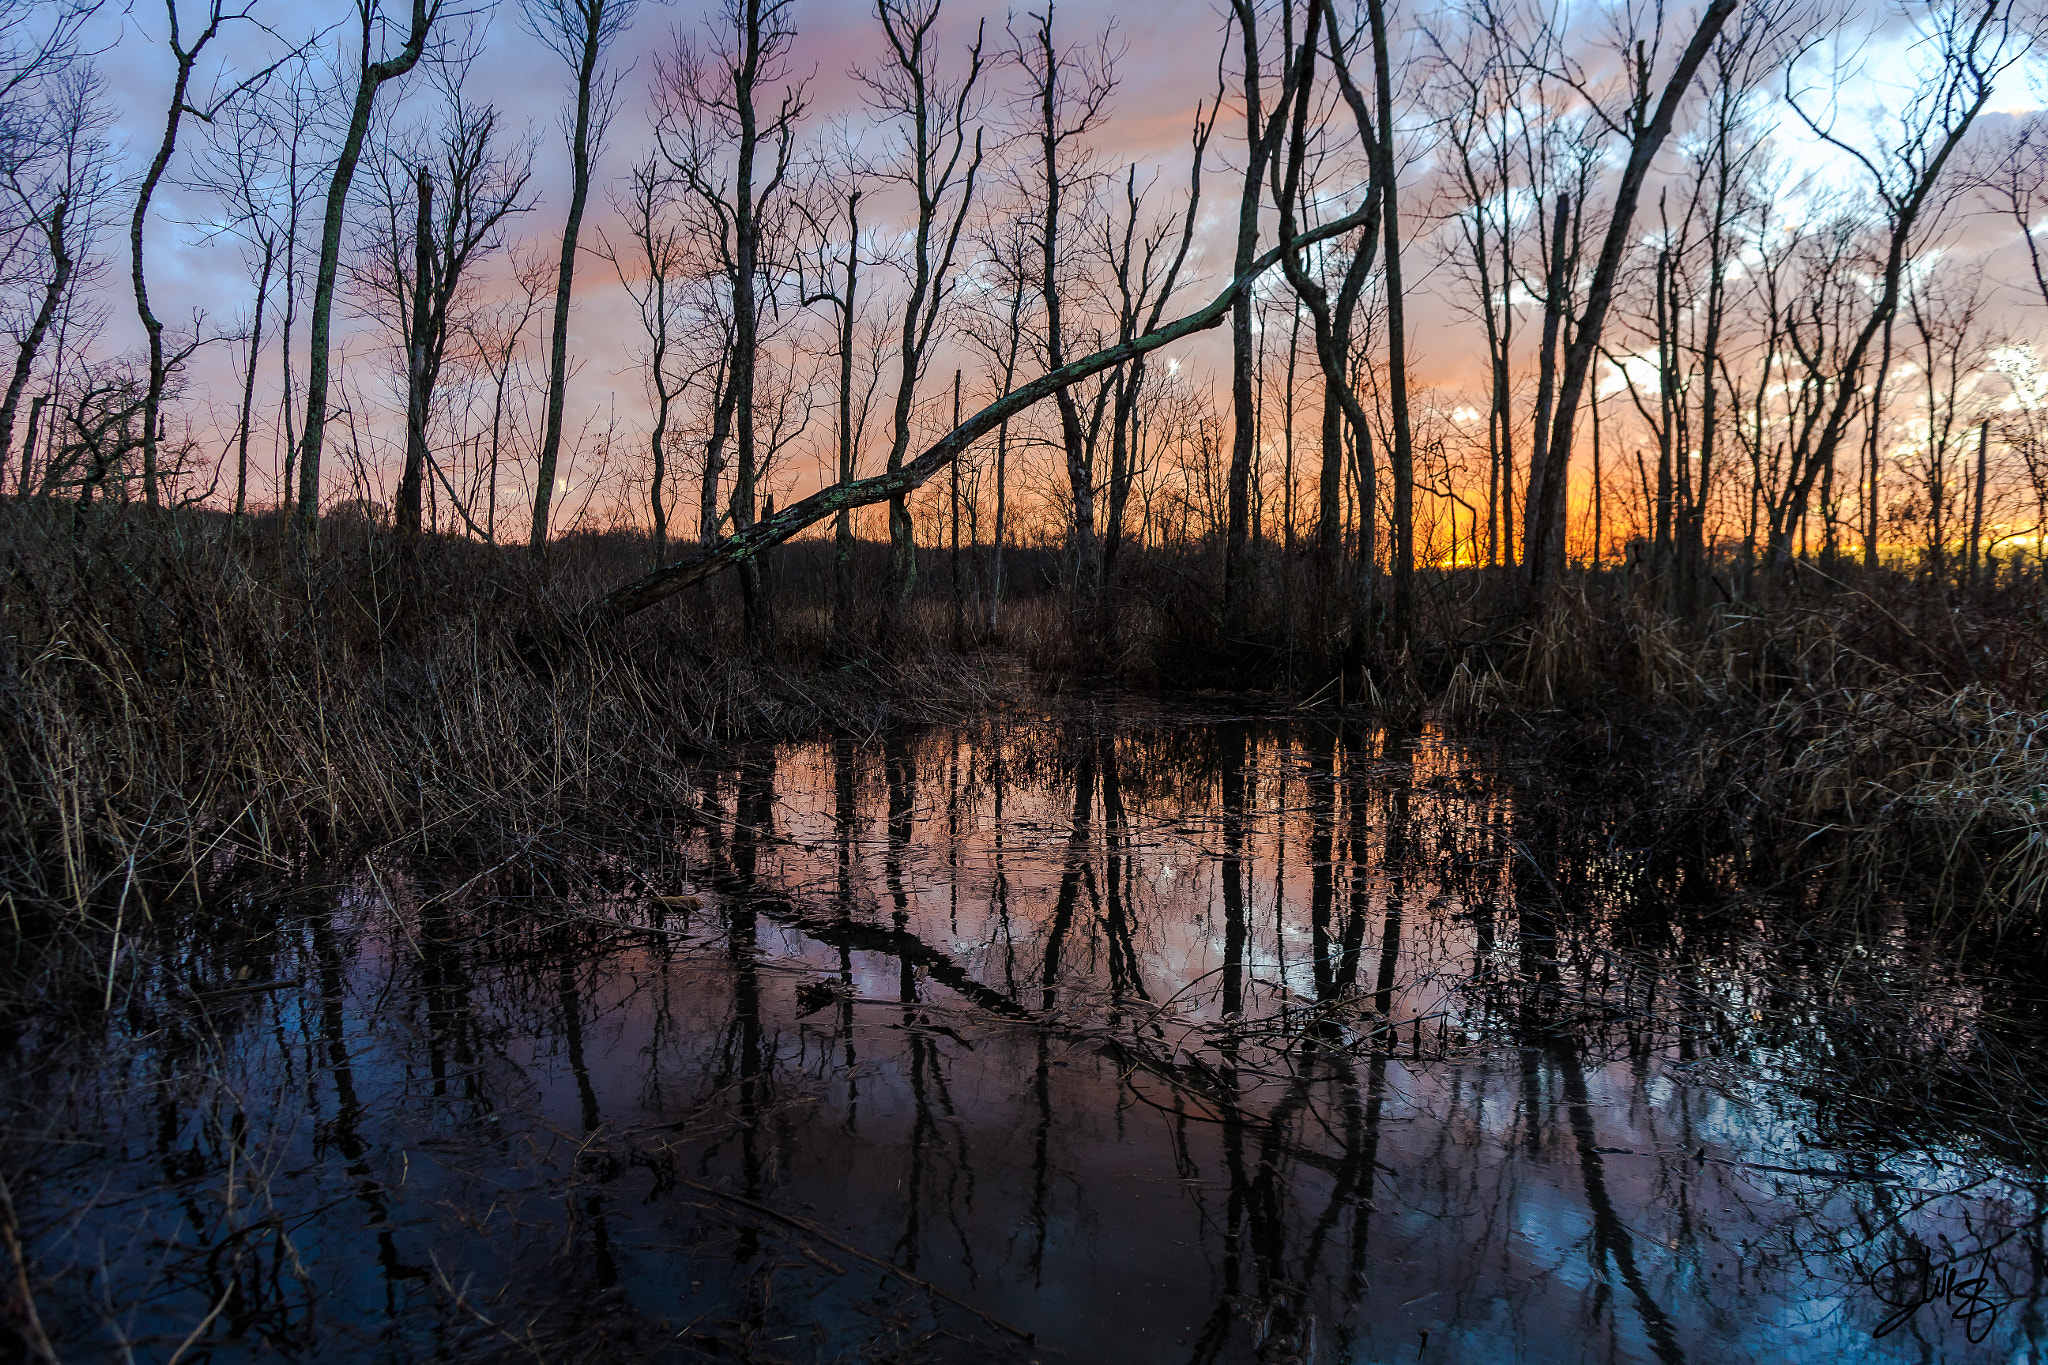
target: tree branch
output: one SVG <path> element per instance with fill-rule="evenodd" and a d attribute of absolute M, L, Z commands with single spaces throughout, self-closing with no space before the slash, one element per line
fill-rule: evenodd
<path fill-rule="evenodd" d="M 828 487 L 723 539 L 711 547 L 623 585 L 592 606 L 593 615 L 615 620 L 638 612 L 690 586 L 747 561 L 839 511 L 875 504 L 916 489 L 1005 421 L 1059 391 L 1182 338 L 1221 325 L 1239 294 L 1289 253 L 1347 233 L 1365 223 L 1371 210 L 1369 205 L 1273 248 L 1255 259 L 1251 269 L 1200 310 L 1120 344 L 1081 357 L 999 397 L 898 470 Z"/>

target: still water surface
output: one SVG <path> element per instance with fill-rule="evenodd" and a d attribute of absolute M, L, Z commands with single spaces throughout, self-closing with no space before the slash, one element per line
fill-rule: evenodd
<path fill-rule="evenodd" d="M 2042 1186 L 2015 1088 L 1971 1104 L 1970 1080 L 2032 1044 L 2009 1033 L 2011 987 L 1910 963 L 1910 935 L 1810 933 L 1782 875 L 1656 823 L 1640 777 L 1551 773 L 1445 739 L 1318 721 L 1176 718 L 1092 708 L 1037 723 L 759 749 L 699 778 L 702 806 L 678 820 L 667 860 L 504 861 L 435 878 L 381 858 L 337 891 L 181 945 L 99 1039 L 15 1035 L 6 1151 L 45 1330 L 68 1360 L 605 1360 L 1636 1361 L 2037 1360 L 2048 1356 Z"/>

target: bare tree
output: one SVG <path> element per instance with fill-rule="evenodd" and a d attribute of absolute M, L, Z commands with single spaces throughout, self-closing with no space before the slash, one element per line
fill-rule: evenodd
<path fill-rule="evenodd" d="M 1991 96 L 1997 74 L 2017 60 L 2024 46 L 2014 31 L 2009 0 L 1940 6 L 1921 45 L 1933 60 L 1923 63 L 1928 73 L 1909 98 L 1885 120 L 1875 146 L 1863 146 L 1840 121 L 1837 103 L 1844 73 L 1835 71 L 1832 92 L 1822 97 L 1801 85 L 1799 57 L 1785 65 L 1786 104 L 1811 132 L 1861 168 L 1881 213 L 1883 236 L 1875 272 L 1878 296 L 1848 336 L 1829 381 L 1832 389 L 1817 421 L 1794 450 L 1788 505 L 1774 523 L 1767 558 L 1772 570 L 1782 569 L 1792 558 L 1792 534 L 1804 525 L 1814 488 L 1824 475 L 1832 480 L 1837 453 L 1860 402 L 1863 369 L 1871 346 L 1895 316 L 1916 239 L 1947 203 L 1938 196 L 1947 166 Z"/>
<path fill-rule="evenodd" d="M 399 340 L 403 359 L 405 410 L 404 460 L 394 503 L 394 525 L 407 558 L 406 573 L 416 576 L 417 562 L 409 552 L 422 532 L 423 493 L 434 462 L 431 432 L 438 386 L 464 311 L 473 303 L 475 266 L 505 245 L 504 227 L 510 217 L 530 210 L 531 149 L 498 147 L 498 110 L 465 100 L 460 70 L 447 79 L 447 106 L 438 129 L 409 145 L 386 145 L 373 160 L 379 212 L 374 245 L 352 277 Z"/>
<path fill-rule="evenodd" d="M 868 174 L 880 183 L 901 185 L 913 197 L 914 215 L 906 233 L 906 293 L 902 306 L 886 469 L 900 471 L 911 444 L 916 397 L 939 327 L 955 288 L 954 261 L 975 195 L 983 154 L 977 87 L 984 68 L 980 25 L 967 49 L 961 74 L 949 80 L 942 72 L 934 35 L 941 11 L 939 0 L 877 0 L 876 11 L 889 51 L 879 67 L 860 73 L 872 111 L 889 126 L 898 154 L 868 166 Z M 906 500 L 900 496 L 889 503 L 891 574 L 882 625 L 884 639 L 895 638 L 916 580 L 915 538 Z"/>
<path fill-rule="evenodd" d="M 332 92 L 321 83 L 311 62 L 294 63 L 287 81 L 266 86 L 244 120 L 260 127 L 267 159 L 255 189 L 262 193 L 261 217 L 274 227 L 281 302 L 277 343 L 280 395 L 276 416 L 276 435 L 283 459 L 274 474 L 278 505 L 289 510 L 295 490 L 295 464 L 299 451 L 293 341 L 301 297 L 300 242 L 304 212 L 325 166 L 319 143 L 321 116 Z M 250 347 L 252 359 L 261 346 Z"/>
<path fill-rule="evenodd" d="M 88 65 L 71 68 L 46 88 L 50 140 L 43 155 L 28 161 L 12 160 L 0 169 L 0 189 L 10 210 L 37 231 L 43 251 L 38 261 L 40 290 L 29 289 L 34 305 L 13 329 L 17 344 L 15 360 L 0 407 L 0 487 L 11 451 L 19 406 L 45 342 L 65 300 L 78 281 L 80 262 L 87 254 L 114 185 L 106 132 L 110 120 L 99 75 Z M 24 452 L 23 475 L 26 479 L 29 452 Z"/>
<path fill-rule="evenodd" d="M 1378 123 L 1354 85 L 1346 93 L 1369 174 L 1360 196 L 1367 216 L 1332 293 L 1323 270 L 1312 271 L 1309 262 L 1296 253 L 1282 259 L 1291 285 L 1312 316 L 1314 342 L 1324 381 L 1320 441 L 1317 553 L 1327 582 L 1334 582 L 1341 550 L 1343 512 L 1341 481 L 1345 423 L 1355 445 L 1370 451 L 1370 423 L 1350 379 L 1356 312 L 1375 261 L 1380 222 L 1386 203 L 1377 183 L 1381 162 Z M 1296 235 L 1296 215 L 1315 212 L 1308 120 L 1311 101 L 1306 90 L 1296 101 L 1284 182 L 1275 187 L 1283 241 Z M 1318 22 L 1329 22 L 1324 3 L 1312 4 L 1306 44 L 1310 64 L 1315 60 Z M 1373 513 L 1368 492 L 1361 515 L 1361 538 L 1371 546 Z M 1344 61 L 1344 44 L 1333 28 L 1329 35 L 1334 62 Z M 1368 547 L 1360 555 L 1370 567 L 1374 555 Z"/>
<path fill-rule="evenodd" d="M 704 55 L 684 43 L 660 74 L 656 134 L 661 154 L 701 207 L 700 231 L 722 275 L 730 310 L 729 357 L 706 450 L 703 539 L 713 539 L 720 519 L 712 511 L 728 421 L 736 428 L 737 465 L 729 513 L 737 531 L 753 524 L 762 458 L 756 403 L 761 356 L 762 281 L 768 263 L 763 248 L 781 228 L 794 149 L 795 126 L 805 107 L 802 85 L 787 82 L 786 59 L 795 32 L 789 25 L 790 0 L 731 0 L 720 17 L 718 50 Z M 741 575 L 749 634 L 762 639 L 768 625 L 757 565 L 749 561 Z M 779 82 L 785 88 L 772 113 L 763 118 L 763 95 Z"/>
<path fill-rule="evenodd" d="M 1392 623 L 1395 645 L 1406 648 L 1414 628 L 1413 434 L 1409 408 L 1402 247 L 1394 144 L 1392 56 L 1384 0 L 1365 0 L 1373 59 L 1379 135 L 1374 179 L 1379 192 L 1386 318 L 1390 474 L 1393 487 L 1391 570 L 1393 601 Z M 1341 50 L 1333 50 L 1333 63 L 1348 101 L 1352 102 L 1362 138 L 1366 137 L 1366 121 L 1359 94 Z"/>
<path fill-rule="evenodd" d="M 489 416 L 473 425 L 469 505 L 477 504 L 476 485 L 481 484 L 485 512 L 480 526 L 481 538 L 496 543 L 499 482 L 507 451 L 524 428 L 531 431 L 525 398 L 541 386 L 528 372 L 527 331 L 552 289 L 548 264 L 537 252 L 516 254 L 510 288 L 491 304 L 470 311 L 460 322 L 468 365 L 483 373 Z"/>
<path fill-rule="evenodd" d="M 1245 133 L 1245 163 L 1236 223 L 1233 274 L 1238 280 L 1247 277 L 1257 252 L 1268 165 L 1280 150 L 1290 124 L 1290 109 L 1309 57 L 1307 45 L 1296 42 L 1294 23 L 1297 12 L 1293 0 L 1280 0 L 1278 87 L 1270 110 L 1265 105 L 1266 52 L 1259 5 L 1252 0 L 1231 0 L 1231 18 L 1241 50 L 1241 86 Z M 1224 569 L 1225 613 L 1233 618 L 1249 604 L 1248 561 L 1253 466 L 1257 444 L 1257 407 L 1253 381 L 1256 358 L 1252 322 L 1253 301 L 1249 290 L 1236 294 L 1232 317 L 1232 388 L 1234 423 L 1228 478 L 1228 517 Z"/>
<path fill-rule="evenodd" d="M 1205 306 L 1131 340 L 1103 348 L 1017 386 L 973 414 L 902 467 L 847 484 L 835 484 L 753 524 L 608 594 L 596 609 L 613 618 L 636 612 L 735 566 L 753 562 L 761 552 L 844 509 L 872 505 L 913 490 L 945 468 L 983 436 L 1057 392 L 1191 335 L 1222 325 L 1239 298 L 1289 251 L 1299 251 L 1357 229 L 1365 219 L 1360 209 L 1274 247 L 1254 258 L 1250 266 Z"/>
<path fill-rule="evenodd" d="M 1744 11 L 1734 31 L 1718 36 L 1710 57 L 1709 114 L 1703 138 L 1692 149 L 1694 212 L 1703 218 L 1706 281 L 1703 300 L 1671 299 L 1661 310 L 1675 320 L 1681 309 L 1699 322 L 1693 347 L 1699 392 L 1698 461 L 1677 461 L 1675 534 L 1680 603 L 1689 613 L 1700 609 L 1707 570 L 1707 514 L 1719 462 L 1723 421 L 1719 377 L 1730 314 L 1729 278 L 1740 257 L 1754 196 L 1749 192 L 1766 147 L 1765 131 L 1749 113 L 1750 101 L 1781 55 L 1777 50 L 1789 5 L 1757 4 Z"/>
<path fill-rule="evenodd" d="M 1121 342 L 1158 327 L 1174 292 L 1192 244 L 1199 209 L 1202 166 L 1220 107 L 1220 99 L 1205 119 L 1200 105 L 1195 113 L 1188 199 L 1178 215 L 1160 216 L 1142 237 L 1138 233 L 1142 199 L 1133 166 L 1126 173 L 1120 230 L 1114 217 L 1104 225 L 1102 247 L 1114 286 L 1116 337 Z M 1116 568 L 1124 545 L 1127 504 L 1141 464 L 1138 425 L 1147 379 L 1147 356 L 1139 355 L 1113 372 L 1109 396 L 1112 400 L 1110 458 L 1102 533 L 1102 579 L 1095 637 L 1105 651 L 1115 642 L 1114 593 Z"/>
<path fill-rule="evenodd" d="M 879 371 L 880 349 L 869 351 L 877 362 L 863 398 L 856 399 L 855 378 L 858 327 L 862 314 L 860 205 L 867 192 L 850 165 L 844 168 L 848 183 L 832 187 L 829 210 L 807 201 L 799 204 L 811 238 L 804 262 L 809 275 L 803 294 L 804 306 L 828 305 L 834 313 L 834 352 L 837 368 L 835 445 L 835 477 L 841 484 L 855 479 L 857 454 Z M 833 587 L 833 630 L 837 649 L 847 649 L 853 627 L 852 564 L 855 543 L 850 509 L 841 509 L 834 520 Z"/>
<path fill-rule="evenodd" d="M 613 206 L 632 244 L 629 250 L 620 250 L 601 232 L 600 252 L 613 266 L 622 286 L 633 301 L 646 341 L 643 363 L 655 406 L 649 438 L 651 465 L 649 495 L 653 534 L 653 558 L 657 564 L 665 557 L 668 521 L 666 496 L 668 438 L 673 412 L 684 388 L 673 361 L 675 330 L 686 299 L 685 278 L 690 256 L 682 225 L 669 209 L 673 187 L 656 157 L 648 156 L 629 175 L 627 195 Z"/>
<path fill-rule="evenodd" d="M 991 384 L 998 398 L 1014 387 L 1027 321 L 1027 314 L 1036 296 L 1034 281 L 1041 272 L 1034 266 L 1030 224 L 1022 219 L 1008 219 L 983 229 L 980 247 L 983 270 L 988 274 L 997 307 L 968 326 L 969 337 L 987 354 Z M 997 425 L 994 471 L 996 505 L 991 537 L 989 630 L 996 629 L 1002 589 L 1003 553 L 1008 531 L 1008 463 L 1011 441 L 1011 423 L 1007 418 Z"/>
<path fill-rule="evenodd" d="M 569 311 L 579 237 L 595 161 L 613 111 L 617 80 L 601 73 L 605 54 L 630 22 L 638 0 L 525 0 L 526 26 L 574 71 L 576 80 L 575 108 L 569 134 L 572 163 L 571 194 L 562 238 L 551 335 L 545 427 L 539 452 L 530 548 L 536 555 L 545 549 L 562 435 L 568 365 L 567 344 Z"/>
<path fill-rule="evenodd" d="M 305 190 L 300 142 L 308 130 L 310 93 L 299 67 L 281 97 L 261 91 L 257 99 L 232 102 L 207 122 L 212 152 L 183 183 L 210 193 L 228 209 L 223 221 L 209 228 L 208 236 L 229 235 L 241 240 L 254 283 L 250 323 L 244 336 L 243 381 L 235 432 L 236 466 L 235 517 L 245 514 L 248 490 L 248 462 L 254 415 L 256 382 L 274 281 L 282 277 L 286 316 L 282 340 L 287 382 L 280 415 L 288 418 L 290 347 L 296 236 Z"/>
<path fill-rule="evenodd" d="M 21 197 L 18 189 L 38 182 L 51 159 L 58 158 L 67 140 L 69 100 L 62 87 L 74 81 L 81 59 L 80 32 L 106 0 L 0 0 L 0 183 L 10 190 L 0 197 L 0 288 L 36 288 L 47 272 L 47 204 L 39 210 Z"/>
<path fill-rule="evenodd" d="M 149 506 L 158 505 L 158 447 L 162 430 L 162 404 L 168 373 L 161 322 L 149 303 L 144 262 L 144 231 L 152 200 L 174 154 L 182 120 L 188 113 L 204 122 L 264 80 L 295 53 L 289 55 L 201 105 L 192 103 L 191 78 L 202 52 L 229 22 L 253 19 L 257 0 L 230 9 L 227 0 L 208 0 L 204 25 L 187 41 L 182 34 L 178 0 L 165 0 L 168 23 L 167 45 L 176 65 L 161 141 L 139 185 L 130 226 L 132 286 L 139 320 L 147 338 L 149 367 L 141 440 L 144 497 Z"/>
<path fill-rule="evenodd" d="M 1960 558 L 1964 585 L 1976 586 L 1991 416 L 1978 384 L 1989 339 L 1982 315 L 1986 299 L 1981 277 L 1939 266 L 1910 280 L 1904 291 L 1912 339 L 1912 357 L 1922 405 L 1916 453 L 1920 486 L 1916 498 L 1924 530 L 1924 564 L 1935 581 L 1945 583 L 1954 577 Z M 1968 464 L 1973 451 L 1977 461 L 1974 479 Z"/>
<path fill-rule="evenodd" d="M 1036 284 L 1043 315 L 1045 364 L 1054 370 L 1066 364 L 1070 341 L 1065 304 L 1074 276 L 1063 217 L 1069 196 L 1080 196 L 1093 173 L 1078 145 L 1106 116 L 1115 81 L 1107 32 L 1095 43 L 1061 50 L 1054 46 L 1051 9 L 1046 10 L 1027 37 L 1012 33 L 1011 57 L 1025 73 L 1025 94 L 1032 119 L 1030 137 L 1036 145 L 1035 216 L 1038 276 Z M 1094 502 L 1093 438 L 1071 386 L 1053 393 L 1065 463 L 1077 614 L 1093 628 L 1101 586 L 1101 553 Z"/>
<path fill-rule="evenodd" d="M 441 11 L 442 0 L 412 0 L 409 26 L 400 49 L 383 58 L 372 60 L 373 32 L 384 24 L 378 0 L 358 0 L 360 39 L 357 86 L 346 131 L 328 186 L 319 258 L 311 302 L 309 361 L 305 423 L 299 462 L 299 505 L 296 520 L 306 544 L 314 544 L 318 516 L 321 464 L 330 385 L 333 299 L 337 283 L 347 196 L 359 162 L 379 88 L 409 72 L 418 63 Z"/>
<path fill-rule="evenodd" d="M 2037 110 L 2015 117 L 2007 127 L 1972 147 L 1962 168 L 1964 180 L 1981 198 L 1988 212 L 2011 220 L 2025 249 L 2034 287 L 2043 305 L 2048 307 L 2048 269 L 2037 227 L 2048 207 L 2048 111 Z"/>
<path fill-rule="evenodd" d="M 1622 108 L 1610 114 L 1573 71 L 1566 75 L 1587 94 L 1587 103 L 1627 144 L 1627 158 L 1615 189 L 1607 227 L 1571 341 L 1564 355 L 1555 408 L 1540 454 L 1532 458 L 1524 529 L 1525 579 L 1534 590 L 1554 584 L 1565 566 L 1566 483 L 1578 412 L 1629 241 L 1642 188 L 1698 70 L 1736 4 L 1736 0 L 1710 0 L 1658 92 L 1656 85 L 1656 35 L 1623 34 L 1617 44 L 1627 63 Z"/>

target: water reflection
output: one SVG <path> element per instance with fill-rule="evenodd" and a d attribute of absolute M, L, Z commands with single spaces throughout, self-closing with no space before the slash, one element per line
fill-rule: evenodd
<path fill-rule="evenodd" d="M 755 748 L 700 778 L 701 806 L 667 866 L 595 864 L 575 895 L 507 866 L 438 879 L 379 865 L 315 908 L 269 910 L 265 930 L 197 932 L 162 953 L 163 977 L 108 1040 L 24 1034 L 10 1065 L 8 1168 L 45 1331 L 66 1357 L 701 1359 L 1122 1359 L 1171 1361 L 2040 1359 L 2043 1190 L 2019 1107 L 1946 1102 L 2027 1048 L 2011 987 L 1817 937 L 1743 887 L 1728 856 L 1598 781 L 1522 771 L 1440 739 L 1323 722 L 1172 721 L 1099 711 L 1039 725 Z"/>

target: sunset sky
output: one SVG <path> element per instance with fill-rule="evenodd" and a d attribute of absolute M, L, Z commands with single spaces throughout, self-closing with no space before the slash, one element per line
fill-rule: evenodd
<path fill-rule="evenodd" d="M 1119 84 L 1110 119 L 1092 146 L 1106 170 L 1134 163 L 1159 178 L 1150 201 L 1164 209 L 1185 196 L 1188 129 L 1198 102 L 1214 98 L 1225 17 L 1214 3 L 1096 3 L 1060 5 L 1057 29 L 1075 43 L 1113 25 Z M 534 138 L 538 204 L 512 230 L 520 248 L 553 257 L 567 202 L 567 157 L 560 123 L 573 87 L 570 71 L 525 29 L 516 0 L 476 9 L 468 22 L 482 53 L 469 78 L 469 97 L 498 104 L 511 131 Z M 252 285 L 240 242 L 204 229 L 221 211 L 212 196 L 178 186 L 205 152 L 205 130 L 188 119 L 169 179 L 159 192 L 149 224 L 148 263 L 158 314 L 178 327 L 200 313 L 210 333 L 236 334 L 246 328 Z M 1430 186 L 1436 142 L 1428 109 L 1411 96 L 1402 117 L 1410 166 L 1403 212 L 1409 236 L 1410 362 L 1419 381 L 1447 411 L 1479 383 L 1485 361 L 1453 275 L 1433 237 L 1443 224 Z M 638 324 L 609 264 L 586 251 L 579 267 L 571 332 L 570 439 L 614 421 L 622 443 L 644 446 L 648 397 L 634 350 Z M 684 34 L 701 36 L 712 11 L 700 3 L 642 4 L 612 63 L 623 71 L 620 106 L 598 166 L 583 243 L 591 247 L 614 218 L 608 197 L 649 144 L 650 94 L 657 59 Z M 171 73 L 161 2 L 101 14 L 92 35 L 117 108 L 116 136 L 125 168 L 137 172 L 159 137 Z M 861 91 L 850 70 L 880 52 L 877 24 L 863 5 L 799 0 L 791 72 L 808 86 L 809 108 L 800 136 L 811 149 L 826 147 L 838 120 L 859 118 Z M 1908 26 L 1837 12 L 1833 43 L 1815 51 L 1802 73 L 1816 83 L 1840 55 L 1861 73 L 1837 95 L 1842 126 L 1855 129 L 1901 99 L 1914 67 Z M 230 25 L 201 63 L 195 89 L 234 81 L 317 30 L 347 63 L 355 24 L 351 5 L 256 0 L 252 11 L 271 32 L 247 22 Z M 1177 293 L 1185 312 L 1213 294 L 1228 256 L 1242 120 L 1228 111 L 1210 153 L 1192 278 Z M 387 384 L 389 336 L 343 310 L 338 329 L 350 383 L 385 404 L 370 424 L 394 419 L 399 407 Z M 239 394 L 236 346 L 208 346 L 194 363 L 188 411 L 199 428 L 228 426 Z M 141 338 L 127 284 L 126 204 L 120 204 L 98 246 L 110 262 L 100 289 L 110 318 L 105 347 L 132 348 Z M 780 496 L 813 489 L 833 438 L 829 412 L 821 412 L 780 472 Z M 952 0 L 943 19 L 951 56 L 960 53 L 979 22 L 991 53 L 1005 45 L 1006 10 Z M 1842 175 L 1845 165 L 1788 117 L 1774 146 L 1788 174 Z M 1177 346 L 1168 356 L 1197 381 L 1227 374 L 1228 334 L 1220 329 Z M 387 113 L 398 128 L 431 117 L 436 101 L 424 67 L 385 91 Z M 1014 72 L 998 69 L 988 78 L 991 145 L 1014 124 Z M 936 358 L 920 401 L 936 403 L 956 364 L 966 367 L 970 405 L 976 396 L 978 358 L 960 349 Z M 2037 103 L 2034 67 L 2006 76 L 1989 127 Z M 2010 225 L 1957 216 L 1957 243 L 1981 251 L 2011 241 Z M 1423 51 L 1425 24 L 1446 22 L 1446 10 L 1394 7 L 1412 50 Z M 1609 31 L 1605 12 L 1589 4 L 1572 17 L 1592 53 Z M 2036 311 L 2014 298 L 2004 300 L 2015 338 L 2029 341 Z M 274 360 L 260 370 L 258 408 L 273 411 L 280 388 Z M 2019 280 L 2024 266 L 2010 251 L 1989 257 L 1990 276 Z M 182 0 L 188 33 L 200 9 Z M 884 227 L 885 210 L 876 207 L 868 224 Z M 986 177 L 989 204 L 1001 193 Z M 263 468 L 274 467 L 265 437 Z"/>

